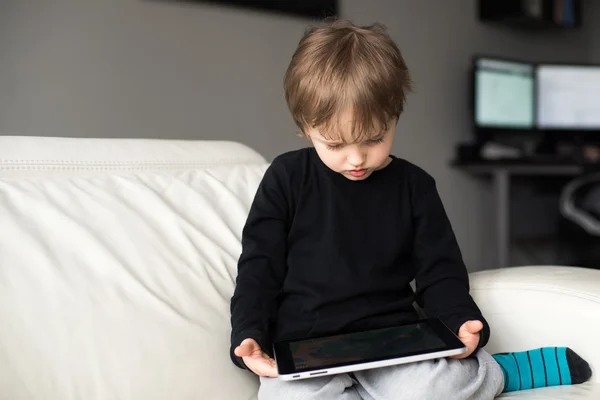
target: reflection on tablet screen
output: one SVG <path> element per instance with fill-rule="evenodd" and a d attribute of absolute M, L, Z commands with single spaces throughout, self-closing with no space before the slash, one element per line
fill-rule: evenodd
<path fill-rule="evenodd" d="M 399 357 L 413 353 L 428 350 L 432 351 L 444 349 L 446 345 L 435 333 L 429 325 L 425 323 L 380 329 L 371 331 L 346 334 L 325 338 L 309 339 L 290 343 L 290 347 L 294 364 L 297 369 L 310 368 L 341 363 L 347 363 L 369 361 L 386 358 Z"/>

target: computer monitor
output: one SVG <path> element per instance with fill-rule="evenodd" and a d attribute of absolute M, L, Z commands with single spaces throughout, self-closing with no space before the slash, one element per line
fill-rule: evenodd
<path fill-rule="evenodd" d="M 541 130 L 576 131 L 600 131 L 600 65 L 559 65 L 539 64 L 537 68 L 537 128 Z"/>
<path fill-rule="evenodd" d="M 535 86 L 535 64 L 491 57 L 475 57 L 474 62 L 474 120 L 475 126 L 479 131 L 490 130 L 504 130 L 508 131 L 529 130 L 535 129 L 535 112 L 534 108 Z"/>

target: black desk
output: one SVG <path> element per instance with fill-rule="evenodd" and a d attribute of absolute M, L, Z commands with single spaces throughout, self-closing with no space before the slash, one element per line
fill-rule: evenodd
<path fill-rule="evenodd" d="M 510 197 L 511 177 L 518 176 L 576 176 L 582 173 L 584 169 L 583 165 L 563 163 L 519 162 L 510 161 L 464 162 L 452 162 L 453 166 L 475 175 L 491 177 L 493 182 L 495 202 L 495 233 L 497 261 L 497 267 L 510 267 Z"/>

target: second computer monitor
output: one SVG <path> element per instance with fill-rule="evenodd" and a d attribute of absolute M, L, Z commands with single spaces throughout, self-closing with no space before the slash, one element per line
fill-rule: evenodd
<path fill-rule="evenodd" d="M 536 100 L 537 114 L 537 128 L 541 130 L 580 131 L 600 131 L 600 66 L 588 65 L 564 65 L 538 64 L 537 69 L 537 96 Z"/>

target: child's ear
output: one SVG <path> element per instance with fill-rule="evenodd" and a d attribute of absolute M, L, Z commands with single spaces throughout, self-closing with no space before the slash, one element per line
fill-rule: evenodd
<path fill-rule="evenodd" d="M 312 144 L 313 142 L 310 132 L 308 129 L 303 129 L 303 130 L 299 132 L 299 136 L 303 137 L 307 140 Z"/>
<path fill-rule="evenodd" d="M 310 141 L 309 135 L 308 135 L 302 130 L 300 130 L 296 132 L 296 134 L 298 137 L 306 139 Z"/>

